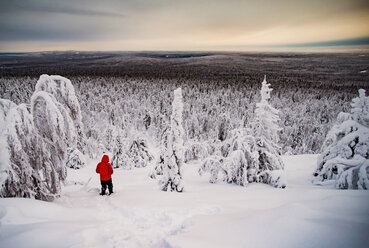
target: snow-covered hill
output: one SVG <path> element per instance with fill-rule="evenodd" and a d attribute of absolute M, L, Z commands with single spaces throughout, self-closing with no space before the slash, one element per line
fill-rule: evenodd
<path fill-rule="evenodd" d="M 66 186 L 62 190 L 63 196 L 51 203 L 29 199 L 7 198 L 0 198 L 0 247 L 74 247 L 195 247 L 366 247 L 369 242 L 369 191 L 337 190 L 330 186 L 315 186 L 311 184 L 312 174 L 316 166 L 317 155 L 283 156 L 288 182 L 286 189 L 278 189 L 262 184 L 250 184 L 246 187 L 223 183 L 210 184 L 205 176 L 198 176 L 198 164 L 188 164 L 184 166 L 184 180 L 186 192 L 182 193 L 172 193 L 159 191 L 157 181 L 148 178 L 150 167 L 132 170 L 116 169 L 113 175 L 115 193 L 110 196 L 98 196 L 100 185 L 98 176 L 95 172 L 96 161 L 90 161 L 85 168 L 78 170 L 69 170 Z"/>

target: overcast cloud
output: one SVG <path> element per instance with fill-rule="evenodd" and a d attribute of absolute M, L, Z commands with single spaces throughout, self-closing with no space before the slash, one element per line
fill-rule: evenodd
<path fill-rule="evenodd" d="M 301 1 L 279 0 L 261 0 L 257 1 L 241 0 L 130 0 L 123 1 L 113 0 L 65 0 L 61 1 L 39 0 L 1 0 L 0 5 L 0 51 L 8 51 L 51 50 L 55 49 L 70 50 L 170 50 L 237 49 L 249 46 L 257 46 L 320 42 L 369 37 L 369 2 L 365 0 L 319 0 Z"/>

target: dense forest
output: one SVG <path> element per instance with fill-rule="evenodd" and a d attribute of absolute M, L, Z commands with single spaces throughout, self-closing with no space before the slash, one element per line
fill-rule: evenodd
<path fill-rule="evenodd" d="M 196 158 L 196 144 L 202 143 L 210 153 L 213 145 L 226 139 L 232 129 L 249 126 L 254 117 L 255 104 L 260 100 L 260 84 L 265 74 L 272 87 L 270 102 L 279 112 L 281 130 L 280 137 L 281 152 L 291 154 L 318 153 L 327 133 L 332 126 L 338 113 L 342 111 L 349 111 L 351 99 L 356 96 L 359 88 L 368 89 L 367 56 L 358 54 L 272 54 L 214 53 L 71 53 L 1 54 L 0 83 L 0 97 L 11 100 L 17 104 L 29 101 L 39 76 L 44 73 L 61 75 L 70 78 L 81 106 L 89 154 L 94 157 L 97 151 L 112 151 L 118 138 L 128 148 L 132 140 L 143 139 L 152 144 L 159 144 L 168 126 L 171 113 L 172 91 L 178 87 L 182 87 L 184 104 L 183 115 L 183 124 L 185 131 L 185 144 L 187 151 L 187 159 Z"/>

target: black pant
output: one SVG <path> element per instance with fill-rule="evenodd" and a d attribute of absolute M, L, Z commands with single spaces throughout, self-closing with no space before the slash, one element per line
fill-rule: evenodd
<path fill-rule="evenodd" d="M 106 181 L 102 181 L 101 179 L 101 183 L 102 187 L 101 190 L 102 190 L 101 194 L 105 194 L 106 188 L 108 185 L 108 189 L 110 194 L 113 193 L 113 188 L 112 179 L 110 179 Z"/>

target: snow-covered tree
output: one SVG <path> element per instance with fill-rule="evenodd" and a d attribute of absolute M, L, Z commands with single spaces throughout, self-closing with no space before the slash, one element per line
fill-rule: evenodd
<path fill-rule="evenodd" d="M 184 162 L 187 162 L 193 160 L 201 160 L 207 158 L 209 155 L 208 147 L 209 145 L 207 143 L 203 142 L 190 142 L 186 145 L 184 155 Z"/>
<path fill-rule="evenodd" d="M 229 135 L 230 129 L 230 120 L 229 115 L 223 114 L 222 114 L 219 119 L 218 132 L 218 138 L 220 141 L 224 141 L 227 137 Z"/>
<path fill-rule="evenodd" d="M 41 154 L 45 154 L 48 159 L 42 162 L 47 166 L 50 166 L 52 171 L 58 174 L 58 178 L 54 175 L 49 175 L 47 171 L 46 176 L 51 176 L 50 181 L 52 181 L 49 187 L 53 187 L 52 192 L 55 193 L 60 191 L 60 180 L 63 181 L 66 177 L 66 171 L 65 162 L 67 155 L 68 142 L 73 139 L 73 135 L 68 129 L 70 122 L 70 116 L 61 114 L 64 112 L 63 107 L 60 103 L 57 102 L 53 96 L 43 91 L 39 91 L 34 93 L 31 99 L 31 113 L 33 117 L 33 123 L 38 135 L 42 137 L 43 141 L 42 150 L 37 153 Z"/>
<path fill-rule="evenodd" d="M 140 168 L 148 166 L 154 159 L 154 157 L 151 153 L 148 144 L 147 140 L 143 138 L 124 138 L 121 134 L 117 134 L 115 143 L 114 148 L 112 154 L 112 160 L 111 158 L 113 168 L 123 168 L 125 169 Z"/>
<path fill-rule="evenodd" d="M 159 155 L 156 159 L 155 164 L 155 168 L 151 170 L 149 174 L 150 178 L 155 179 L 159 176 L 161 177 L 163 174 L 163 169 L 165 165 L 165 158 L 168 145 L 170 130 L 170 126 L 169 121 L 167 121 L 165 117 L 161 117 L 162 123 L 162 129 L 160 136 L 161 137 L 160 142 L 160 146 Z"/>
<path fill-rule="evenodd" d="M 15 107 L 15 104 L 9 100 L 1 99 L 0 100 L 0 152 L 0 184 L 2 189 L 4 187 L 4 183 L 6 180 L 8 176 L 8 172 L 10 156 L 9 152 L 7 148 L 7 144 L 6 123 L 6 116 L 9 111 L 10 107 Z"/>
<path fill-rule="evenodd" d="M 77 136 L 72 117 L 64 104 L 57 101 L 53 95 L 45 91 L 39 90 L 32 95 L 30 106 L 23 104 L 17 105 L 7 100 L 0 99 L 0 117 L 2 129 L 0 135 L 1 166 L 0 168 L 1 182 L 0 197 L 30 197 L 43 200 L 51 200 L 60 194 L 61 187 L 61 183 L 66 179 L 67 171 L 65 166 L 67 157 L 67 149 L 69 143 L 76 143 Z M 74 155 L 71 159 L 81 164 Z M 71 154 L 76 153 L 72 151 Z"/>
<path fill-rule="evenodd" d="M 229 183 L 234 183 L 241 186 L 245 186 L 248 184 L 247 175 L 247 162 L 245 158 L 245 154 L 240 150 L 236 150 L 232 152 L 231 152 L 228 157 L 224 160 L 224 164 L 223 167 L 226 175 L 225 180 Z"/>
<path fill-rule="evenodd" d="M 155 179 L 158 177 L 156 176 L 162 176 L 163 174 L 163 169 L 165 165 L 164 163 L 165 151 L 160 151 L 159 155 L 155 162 L 155 167 L 150 171 L 149 176 L 150 178 Z"/>
<path fill-rule="evenodd" d="M 153 156 L 152 155 L 149 151 L 148 146 L 146 140 L 142 139 L 137 139 L 133 140 L 128 150 L 127 155 L 131 160 L 133 164 L 133 166 L 137 168 L 146 167 L 150 161 L 151 162 L 153 160 Z"/>
<path fill-rule="evenodd" d="M 84 155 L 82 154 L 80 150 L 76 149 L 68 148 L 67 152 L 68 156 L 66 166 L 73 169 L 79 169 L 85 166 L 86 162 Z"/>
<path fill-rule="evenodd" d="M 270 84 L 266 82 L 266 77 L 264 77 L 261 90 L 261 98 L 260 102 L 256 104 L 255 115 L 255 122 L 251 124 L 253 136 L 254 136 L 256 145 L 254 146 L 257 153 L 257 161 L 255 161 L 256 177 L 256 181 L 261 182 L 283 188 L 286 186 L 283 172 L 284 168 L 283 160 L 281 160 L 279 151 L 280 147 L 278 146 L 279 136 L 278 132 L 281 130 L 278 123 L 280 119 L 278 115 L 279 111 L 270 105 L 269 101 L 272 88 L 270 88 Z M 280 170 L 279 173 L 275 172 L 276 170 Z"/>
<path fill-rule="evenodd" d="M 183 153 L 183 139 L 184 131 L 182 125 L 182 114 L 183 110 L 182 91 L 180 87 L 174 91 L 174 99 L 172 105 L 172 112 L 170 129 L 168 139 L 168 145 L 165 152 L 163 171 L 163 176 L 160 181 L 161 189 L 164 191 L 172 191 L 183 192 L 184 187 L 183 183 L 182 168 L 184 162 Z"/>
<path fill-rule="evenodd" d="M 50 76 L 43 73 L 40 77 L 35 87 L 35 93 L 40 92 L 47 92 L 54 98 L 54 102 L 58 102 L 61 107 L 57 107 L 67 121 L 65 122 L 66 128 L 68 141 L 67 143 L 69 152 L 74 154 L 68 154 L 68 160 L 70 159 L 67 164 L 68 167 L 77 169 L 83 167 L 85 164 L 85 160 L 83 156 L 86 152 L 86 142 L 82 120 L 82 116 L 79 102 L 76 96 L 74 88 L 70 80 L 61 76 L 53 75 Z M 77 148 L 80 152 L 76 152 Z M 75 162 L 81 164 L 73 164 Z M 77 158 L 76 156 L 82 156 Z"/>
<path fill-rule="evenodd" d="M 5 166 L 2 170 L 3 177 L 1 187 L 1 197 L 32 197 L 43 200 L 51 200 L 60 193 L 61 186 L 60 183 L 66 178 L 65 159 L 66 151 L 64 123 L 64 119 L 50 98 L 43 98 L 42 94 L 38 94 L 32 99 L 31 110 L 31 114 L 25 104 L 18 105 L 11 108 L 6 115 L 3 137 L 6 141 L 6 148 L 8 156 L 8 161 L 4 161 Z M 43 127 L 40 128 L 41 122 Z"/>
<path fill-rule="evenodd" d="M 113 125 L 110 124 L 106 127 L 100 126 L 100 130 L 104 130 L 103 134 L 102 139 L 103 144 L 106 150 L 107 151 L 112 152 L 115 148 L 117 144 L 116 144 L 118 132 L 119 130 Z"/>
<path fill-rule="evenodd" d="M 123 141 L 121 135 L 118 135 L 116 138 L 115 146 L 113 152 L 112 158 L 111 159 L 111 163 L 113 168 L 118 168 L 131 169 L 133 165 L 132 161 L 131 160 L 126 154 L 124 147 Z"/>
<path fill-rule="evenodd" d="M 329 132 L 323 145 L 323 151 L 318 160 L 317 168 L 314 174 L 314 183 L 318 184 L 325 183 L 334 182 L 336 187 L 340 189 L 369 189 L 369 97 L 365 95 L 365 90 L 359 89 L 359 97 L 352 99 L 352 105 L 351 114 L 342 112 L 338 115 L 336 123 Z"/>
<path fill-rule="evenodd" d="M 212 183 L 216 183 L 218 179 L 220 173 L 222 172 L 225 174 L 223 169 L 222 166 L 224 159 L 224 157 L 216 155 L 212 155 L 212 156 L 207 157 L 202 163 L 198 171 L 199 174 L 202 175 L 207 172 L 210 173 L 209 182 Z"/>
<path fill-rule="evenodd" d="M 277 144 L 279 140 L 279 135 L 278 133 L 281 129 L 278 123 L 280 119 L 278 115 L 279 111 L 273 107 L 269 104 L 270 94 L 273 89 L 269 87 L 272 86 L 266 80 L 266 75 L 262 83 L 262 87 L 260 92 L 261 96 L 261 99 L 259 103 L 256 103 L 255 115 L 255 119 L 252 124 L 253 128 L 253 135 L 256 137 L 262 137 L 274 146 L 278 148 Z"/>
<path fill-rule="evenodd" d="M 204 160 L 198 174 L 202 175 L 206 172 L 210 173 L 209 182 L 214 183 L 220 178 L 224 181 L 238 185 L 245 186 L 249 183 L 258 181 L 258 170 L 256 169 L 258 162 L 258 153 L 256 150 L 256 145 L 255 138 L 249 134 L 250 130 L 243 128 L 231 130 L 230 135 L 231 138 L 225 141 L 221 147 L 220 150 L 221 155 L 213 155 Z"/>
<path fill-rule="evenodd" d="M 220 172 L 224 172 L 223 180 L 243 186 L 253 182 L 260 182 L 272 185 L 272 186 L 282 188 L 286 187 L 283 170 L 285 166 L 279 155 L 278 148 L 278 132 L 280 129 L 278 126 L 278 111 L 269 104 L 271 88 L 264 77 L 261 92 L 261 100 L 256 106 L 254 122 L 251 124 L 251 128 L 245 127 L 238 128 L 231 131 L 228 139 L 224 141 L 220 149 L 223 158 L 220 164 L 222 170 L 218 169 L 219 163 L 211 163 L 207 160 L 203 163 L 203 167 L 212 174 L 216 171 Z M 210 180 L 214 181 L 215 176 L 212 175 Z"/>
<path fill-rule="evenodd" d="M 369 98 L 365 94 L 365 90 L 360 88 L 359 93 L 359 97 L 357 97 L 352 100 L 351 107 L 351 114 L 353 115 L 353 119 L 363 126 L 369 127 Z"/>
<path fill-rule="evenodd" d="M 1 123 L 1 165 L 1 186 L 0 197 L 33 197 L 36 193 L 34 192 L 35 186 L 32 179 L 33 173 L 32 162 L 37 162 L 29 156 L 30 151 L 24 148 L 33 149 L 35 145 L 35 132 L 32 117 L 24 104 L 19 106 L 16 105 L 8 100 L 0 99 L 0 105 L 1 109 L 0 113 Z M 36 155 L 33 151 L 32 155 Z"/>

